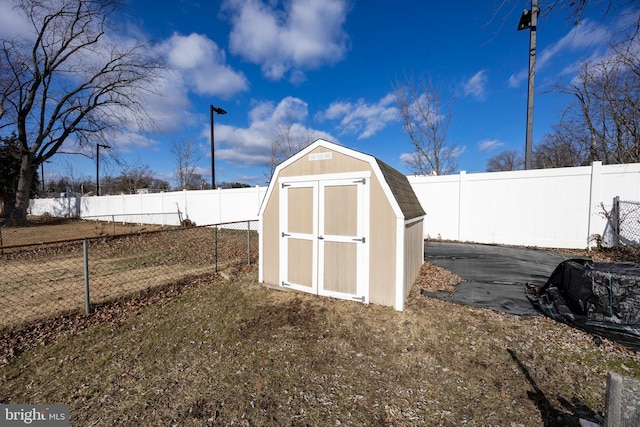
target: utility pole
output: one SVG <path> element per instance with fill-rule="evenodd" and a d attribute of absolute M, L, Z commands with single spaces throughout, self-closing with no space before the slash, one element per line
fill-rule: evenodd
<path fill-rule="evenodd" d="M 531 10 L 524 10 L 518 25 L 518 31 L 530 28 L 529 58 L 528 82 L 527 101 L 527 116 L 526 133 L 525 156 L 525 169 L 528 170 L 532 168 L 532 148 L 533 126 L 534 100 L 535 59 L 536 57 L 536 44 L 537 20 L 539 9 L 537 6 L 537 0 L 531 0 Z"/>
<path fill-rule="evenodd" d="M 96 196 L 100 196 L 99 179 L 99 155 L 100 147 L 106 148 L 107 149 L 111 148 L 111 147 L 105 144 L 101 144 L 99 142 L 96 146 Z"/>

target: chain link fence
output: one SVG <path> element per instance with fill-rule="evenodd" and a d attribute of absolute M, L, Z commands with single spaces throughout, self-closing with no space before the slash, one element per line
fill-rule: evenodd
<path fill-rule="evenodd" d="M 17 329 L 24 325 L 75 312 L 90 311 L 92 306 L 135 296 L 150 289 L 159 288 L 216 272 L 230 271 L 258 262 L 257 220 L 196 227 L 178 227 L 141 231 L 133 234 L 96 236 L 64 240 L 51 240 L 58 230 L 49 230 L 47 225 L 35 225 L 19 232 L 18 227 L 4 228 L 5 242 L 7 231 L 41 237 L 39 243 L 3 245 L 0 260 L 0 331 Z M 74 221 L 78 230 L 84 227 L 83 221 Z"/>
<path fill-rule="evenodd" d="M 628 201 L 623 201 L 616 197 L 614 201 L 615 225 L 618 244 L 620 243 L 637 247 L 640 247 L 640 202 Z"/>
<path fill-rule="evenodd" d="M 155 225 L 144 221 L 150 218 L 149 214 L 131 215 L 112 215 L 96 217 L 83 218 L 83 220 L 51 217 L 48 213 L 40 216 L 30 217 L 27 225 L 15 226 L 9 222 L 0 222 L 0 252 L 16 247 L 55 242 L 62 242 L 77 238 L 83 238 L 119 236 L 173 228 L 178 228 L 164 225 Z M 177 214 L 170 214 L 176 218 L 174 224 L 180 224 Z"/>

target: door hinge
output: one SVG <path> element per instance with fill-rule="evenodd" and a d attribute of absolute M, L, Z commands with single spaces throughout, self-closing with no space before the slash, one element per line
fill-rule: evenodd
<path fill-rule="evenodd" d="M 364 303 L 365 301 L 365 296 L 360 296 L 362 297 L 352 297 L 353 300 L 358 300 Z"/>
<path fill-rule="evenodd" d="M 283 238 L 286 237 L 291 236 L 291 235 L 284 232 L 282 232 L 282 236 Z"/>
<path fill-rule="evenodd" d="M 353 182 L 353 183 L 357 183 L 366 184 L 366 180 L 367 179 L 363 178 L 362 179 L 354 181 Z"/>
<path fill-rule="evenodd" d="M 283 281 L 281 282 L 281 286 L 285 287 L 289 287 L 292 285 L 287 283 Z"/>
<path fill-rule="evenodd" d="M 281 188 L 285 188 L 291 186 L 291 184 L 282 183 L 281 186 Z"/>
<path fill-rule="evenodd" d="M 365 243 L 365 237 L 360 238 L 352 239 L 354 241 L 358 241 L 364 243 Z"/>

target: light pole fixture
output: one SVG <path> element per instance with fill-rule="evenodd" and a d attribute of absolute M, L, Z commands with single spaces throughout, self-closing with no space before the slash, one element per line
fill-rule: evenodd
<path fill-rule="evenodd" d="M 214 113 L 221 115 L 228 114 L 224 109 L 210 105 L 210 115 L 211 149 L 211 156 L 212 178 L 212 189 L 216 189 L 215 182 L 215 168 L 214 145 Z"/>
<path fill-rule="evenodd" d="M 530 29 L 529 58 L 528 83 L 527 100 L 527 118 L 526 133 L 525 156 L 525 170 L 532 169 L 532 145 L 533 123 L 534 93 L 535 62 L 536 52 L 537 17 L 539 12 L 537 5 L 537 0 L 531 0 L 531 10 L 524 10 L 518 25 L 518 31 Z"/>
<path fill-rule="evenodd" d="M 99 142 L 96 146 L 96 196 L 100 196 L 99 179 L 99 157 L 100 147 L 102 147 L 106 149 L 110 149 L 111 147 L 105 144 L 101 144 Z"/>

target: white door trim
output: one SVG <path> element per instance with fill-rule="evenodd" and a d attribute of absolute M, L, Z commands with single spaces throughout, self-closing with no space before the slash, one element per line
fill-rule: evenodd
<path fill-rule="evenodd" d="M 318 185 L 318 181 L 308 181 L 288 182 L 284 181 L 279 183 L 281 187 L 279 204 L 280 214 L 280 224 L 279 229 L 281 242 L 280 243 L 280 256 L 279 271 L 280 281 L 279 286 L 287 287 L 301 291 L 317 294 L 318 283 L 317 278 L 317 247 L 318 219 L 317 215 Z M 312 188 L 313 192 L 313 205 L 312 210 L 313 220 L 313 229 L 311 234 L 301 233 L 293 233 L 288 230 L 288 190 L 294 188 Z M 288 239 L 308 240 L 312 242 L 312 260 L 310 260 L 312 267 L 312 285 L 311 287 L 291 282 L 288 277 L 289 266 Z"/>
<path fill-rule="evenodd" d="M 318 265 L 318 291 L 320 295 L 350 300 L 358 300 L 365 303 L 369 302 L 368 272 L 369 268 L 368 256 L 369 250 L 369 230 L 368 225 L 369 207 L 368 200 L 370 179 L 361 175 L 342 179 L 323 180 L 319 182 L 318 227 L 319 238 L 318 242 Z M 338 236 L 325 234 L 324 225 L 325 206 L 324 195 L 326 186 L 343 186 L 357 184 L 357 234 L 353 236 Z M 324 289 L 324 268 L 325 242 L 335 242 L 348 243 L 357 245 L 356 278 L 356 293 L 352 294 L 328 290 Z M 363 239 L 356 242 L 355 239 Z"/>

